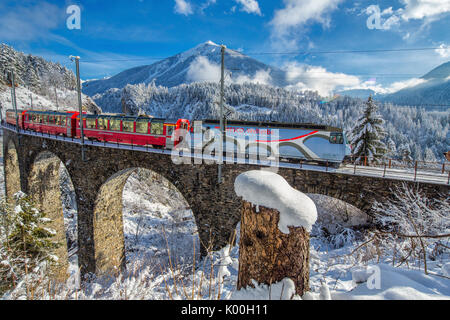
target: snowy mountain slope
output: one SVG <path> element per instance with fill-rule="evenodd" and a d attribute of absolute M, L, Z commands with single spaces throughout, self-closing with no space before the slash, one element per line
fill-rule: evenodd
<path fill-rule="evenodd" d="M 78 110 L 78 100 L 76 88 L 76 79 L 74 73 L 57 63 L 50 62 L 42 58 L 17 51 L 11 47 L 4 44 L 0 44 L 0 103 L 2 103 L 3 113 L 5 109 L 12 108 L 12 102 L 11 91 L 8 85 L 7 72 L 13 69 L 15 73 L 16 84 L 19 86 L 16 89 L 16 97 L 18 109 L 65 110 Z M 101 109 L 87 96 L 83 94 L 82 97 L 83 103 L 83 107 L 90 112 L 101 112 Z"/>
<path fill-rule="evenodd" d="M 83 92 L 91 96 L 104 92 L 112 88 L 122 88 L 129 84 L 148 84 L 154 81 L 157 86 L 172 87 L 196 81 L 203 81 L 208 80 L 215 81 L 219 81 L 219 77 L 214 76 L 219 74 L 219 68 L 221 60 L 221 47 L 213 42 L 209 41 L 197 46 L 189 50 L 147 66 L 141 66 L 126 70 L 110 78 L 100 80 L 86 81 L 83 85 Z M 286 80 L 285 72 L 280 69 L 267 65 L 233 50 L 227 49 L 225 54 L 226 68 L 231 74 L 232 79 L 238 81 L 243 79 L 254 78 L 259 76 L 266 80 L 270 78 L 270 84 L 278 86 L 282 86 L 286 85 Z"/>
<path fill-rule="evenodd" d="M 53 88 L 68 90 L 76 90 L 76 79 L 74 75 L 71 71 L 57 63 L 50 62 L 40 57 L 20 52 L 5 44 L 0 44 L 0 84 L 7 84 L 6 77 L 6 72 L 14 68 L 15 72 L 16 83 L 20 86 L 25 86 L 35 93 L 43 96 L 48 95 Z"/>
<path fill-rule="evenodd" d="M 404 105 L 418 105 L 422 106 L 431 105 L 447 105 L 439 109 L 445 110 L 449 108 L 450 102 L 450 61 L 437 67 L 425 75 L 420 78 L 426 81 L 425 82 L 409 87 L 403 89 L 391 94 L 383 96 L 377 96 L 378 100 Z"/>
<path fill-rule="evenodd" d="M 19 86 L 16 90 L 16 100 L 18 109 L 50 110 L 78 110 L 78 100 L 77 91 L 73 90 L 59 89 L 56 90 L 58 98 L 57 97 L 58 105 L 56 101 L 54 94 L 50 96 L 40 95 L 28 89 L 28 88 Z M 13 109 L 11 91 L 10 87 L 0 85 L 0 103 L 2 106 L 2 115 L 4 118 L 6 109 Z M 86 95 L 82 94 L 82 102 L 83 108 L 89 112 L 101 112 L 101 110 L 91 98 Z"/>

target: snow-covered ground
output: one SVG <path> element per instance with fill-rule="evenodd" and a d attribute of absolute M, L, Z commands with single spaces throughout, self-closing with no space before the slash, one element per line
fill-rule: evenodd
<path fill-rule="evenodd" d="M 196 262 L 200 252 L 198 233 L 194 216 L 186 201 L 173 185 L 160 175 L 143 169 L 137 169 L 128 179 L 123 192 L 123 214 L 126 257 L 128 264 L 133 264 L 138 258 L 165 264 L 169 261 L 167 254 L 169 248 L 171 256 L 177 259 L 179 265 L 191 264 L 195 249 Z"/>

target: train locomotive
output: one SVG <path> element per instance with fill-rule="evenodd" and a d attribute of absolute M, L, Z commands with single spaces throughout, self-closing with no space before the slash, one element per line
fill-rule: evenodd
<path fill-rule="evenodd" d="M 235 150 L 242 150 L 247 156 L 262 149 L 269 153 L 275 145 L 278 149 L 278 155 L 281 161 L 292 162 L 308 162 L 324 165 L 338 167 L 351 153 L 350 146 L 342 129 L 330 126 L 305 123 L 288 123 L 245 121 L 232 121 L 228 120 L 225 127 L 226 131 L 223 150 Z M 209 137 L 211 132 L 220 132 L 220 125 L 218 120 L 204 120 L 200 122 L 194 121 L 193 126 L 188 119 L 165 119 L 146 116 L 130 116 L 114 114 L 105 114 L 97 115 L 82 113 L 83 131 L 85 138 L 94 141 L 108 142 L 137 145 L 171 150 L 183 141 L 193 147 L 195 134 L 194 127 L 196 123 L 200 123 L 203 136 L 207 139 L 201 148 L 207 148 L 215 138 Z M 73 111 L 58 112 L 52 111 L 20 110 L 18 114 L 18 123 L 20 128 L 54 135 L 77 138 L 81 137 L 80 118 L 80 113 Z M 6 122 L 11 125 L 16 125 L 15 111 L 8 109 L 6 113 Z"/>

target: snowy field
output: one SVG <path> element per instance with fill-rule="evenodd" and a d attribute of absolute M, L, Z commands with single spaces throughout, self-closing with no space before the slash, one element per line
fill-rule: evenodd
<path fill-rule="evenodd" d="M 236 292 L 239 250 L 239 224 L 237 229 L 236 246 L 228 246 L 218 252 L 212 252 L 206 257 L 199 259 L 199 241 L 194 217 L 185 200 L 178 191 L 163 178 L 146 170 L 137 170 L 129 177 L 123 192 L 123 210 L 127 271 L 115 279 L 90 277 L 85 289 L 80 289 L 78 275 L 76 271 L 76 209 L 70 180 L 62 173 L 61 177 L 65 219 L 71 262 L 71 276 L 65 285 L 52 292 L 46 292 L 39 298 L 48 299 L 233 299 L 275 299 L 286 298 L 286 292 L 280 294 L 280 284 L 274 284 L 271 290 L 265 286 Z M 448 249 L 429 257 L 428 264 L 428 275 L 424 274 L 423 263 L 420 259 L 411 259 L 404 263 L 392 260 L 394 248 L 382 243 L 375 246 L 373 242 L 363 245 L 371 239 L 368 233 L 353 226 L 362 225 L 367 221 L 354 209 L 349 210 L 347 205 L 316 195 L 309 195 L 317 205 L 318 221 L 313 227 L 310 248 L 310 291 L 302 299 L 325 299 L 342 300 L 365 299 L 450 299 L 450 262 Z M 6 299 L 21 299 L 26 298 L 20 288 L 2 297 Z M 339 218 L 350 213 L 351 218 L 346 225 Z M 332 234 L 322 232 L 325 225 Z M 448 247 L 448 238 L 441 242 Z M 0 179 L 3 183 L 3 168 Z"/>

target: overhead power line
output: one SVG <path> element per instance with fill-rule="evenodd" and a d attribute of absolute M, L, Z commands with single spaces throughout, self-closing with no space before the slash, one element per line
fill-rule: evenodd
<path fill-rule="evenodd" d="M 393 49 L 378 49 L 356 50 L 341 50 L 319 51 L 302 51 L 280 52 L 252 52 L 242 53 L 240 54 L 251 55 L 303 55 L 326 54 L 339 54 L 362 53 L 372 53 L 395 52 L 405 52 L 418 51 L 439 50 L 443 48 L 437 47 L 426 47 L 424 48 L 415 48 Z M 84 63 L 116 62 L 146 61 L 156 61 L 165 59 L 168 57 L 144 57 L 140 58 L 113 59 L 106 59 L 84 60 Z M 217 54 L 221 54 L 218 51 Z"/>
<path fill-rule="evenodd" d="M 415 48 L 393 49 L 388 49 L 354 50 L 342 50 L 320 51 L 306 51 L 284 52 L 253 52 L 245 53 L 248 55 L 293 55 L 316 54 L 336 54 L 359 53 L 369 53 L 392 52 L 400 52 L 419 51 L 434 50 L 443 49 L 439 47 L 429 47 L 427 48 Z"/>

